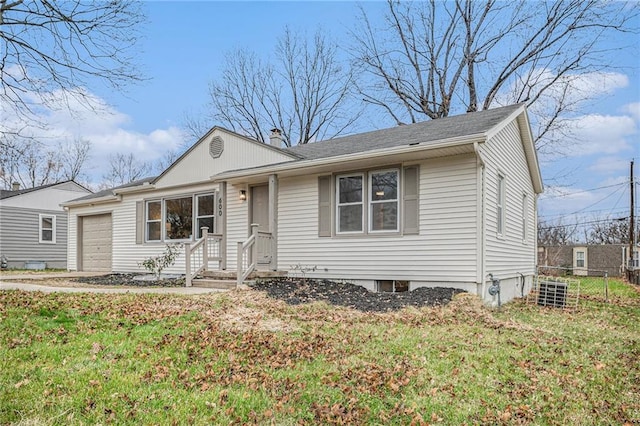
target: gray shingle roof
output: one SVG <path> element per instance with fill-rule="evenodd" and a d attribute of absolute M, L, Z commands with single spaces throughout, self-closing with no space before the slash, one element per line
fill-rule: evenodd
<path fill-rule="evenodd" d="M 99 198 L 106 196 L 113 195 L 113 190 L 143 185 L 143 184 L 148 183 L 154 180 L 157 176 L 150 176 L 152 177 L 147 177 L 118 186 L 111 188 L 106 189 L 92 194 L 78 198 L 69 201 L 67 202 L 72 202 L 88 200 Z"/>
<path fill-rule="evenodd" d="M 66 181 L 59 182 L 38 186 L 39 187 L 28 188 L 17 190 L 0 190 L 0 199 L 4 199 L 36 191 L 47 188 L 66 183 L 71 182 L 78 183 L 72 180 L 68 180 Z"/>
<path fill-rule="evenodd" d="M 516 104 L 508 106 L 444 118 L 363 133 L 317 142 L 292 147 L 287 150 L 309 160 L 317 159 L 408 145 L 415 143 L 423 144 L 451 138 L 483 133 L 491 129 L 523 105 Z"/>

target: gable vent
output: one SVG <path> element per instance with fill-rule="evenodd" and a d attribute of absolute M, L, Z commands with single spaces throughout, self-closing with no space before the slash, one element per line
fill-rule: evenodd
<path fill-rule="evenodd" d="M 223 151 L 224 147 L 224 143 L 222 138 L 218 136 L 216 136 L 211 140 L 210 145 L 210 154 L 212 158 L 219 158 L 221 155 Z"/>

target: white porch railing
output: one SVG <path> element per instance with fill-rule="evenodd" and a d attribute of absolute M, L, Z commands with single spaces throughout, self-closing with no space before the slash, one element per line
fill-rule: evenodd
<path fill-rule="evenodd" d="M 226 251 L 223 246 L 223 238 L 222 234 L 208 233 L 208 227 L 202 227 L 202 237 L 194 243 L 185 243 L 185 264 L 186 286 L 189 287 L 192 285 L 192 281 L 199 273 L 209 270 L 209 262 L 218 261 L 218 269 L 226 269 Z"/>
<path fill-rule="evenodd" d="M 258 230 L 258 224 L 251 224 L 251 234 L 247 240 L 243 242 L 238 242 L 237 251 L 237 285 L 241 285 L 252 272 L 256 270 L 258 264 L 272 264 L 272 240 L 273 238 L 272 233 Z"/>

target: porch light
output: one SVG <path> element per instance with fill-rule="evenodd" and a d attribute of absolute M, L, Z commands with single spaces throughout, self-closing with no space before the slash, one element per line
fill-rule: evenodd
<path fill-rule="evenodd" d="M 247 197 L 247 195 L 246 190 L 240 190 L 239 200 L 240 199 L 242 201 L 246 201 Z"/>

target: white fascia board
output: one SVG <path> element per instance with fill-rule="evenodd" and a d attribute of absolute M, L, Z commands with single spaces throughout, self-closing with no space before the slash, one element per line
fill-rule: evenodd
<path fill-rule="evenodd" d="M 210 177 L 214 182 L 251 176 L 272 174 L 284 171 L 289 171 L 314 167 L 330 165 L 336 163 L 343 163 L 356 160 L 360 160 L 382 158 L 392 155 L 398 155 L 415 152 L 433 150 L 483 142 L 487 139 L 484 133 L 483 133 L 454 138 L 444 139 L 435 143 L 429 143 L 428 145 L 416 144 L 408 145 L 356 153 L 311 160 L 305 160 L 282 163 L 257 168 L 226 172 Z"/>
<path fill-rule="evenodd" d="M 536 193 L 542 193 L 544 189 L 537 157 L 537 153 L 534 142 L 527 111 L 524 104 L 503 120 L 485 133 L 486 140 L 490 140 L 510 123 L 515 120 L 519 128 L 523 143 L 523 149 L 524 149 L 531 178 Z"/>
<path fill-rule="evenodd" d="M 113 192 L 116 195 L 121 194 L 125 194 L 149 191 L 155 189 L 155 185 L 148 183 L 144 183 L 144 184 L 136 186 L 114 189 Z"/>
<path fill-rule="evenodd" d="M 85 206 L 89 206 L 97 204 L 103 204 L 121 200 L 121 197 L 117 195 L 105 195 L 107 196 L 98 197 L 90 199 L 77 201 L 72 201 L 61 204 L 62 207 L 72 207 Z"/>

